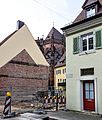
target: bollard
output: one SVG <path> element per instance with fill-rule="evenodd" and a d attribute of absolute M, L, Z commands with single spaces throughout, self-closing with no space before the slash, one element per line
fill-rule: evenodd
<path fill-rule="evenodd" d="M 6 95 L 5 105 L 3 113 L 5 116 L 9 114 L 11 114 L 11 93 L 9 92 L 7 92 Z"/>
<path fill-rule="evenodd" d="M 6 118 L 15 117 L 15 112 L 11 113 L 11 92 L 7 92 L 6 95 L 5 105 L 4 108 L 3 113 L 3 117 Z"/>

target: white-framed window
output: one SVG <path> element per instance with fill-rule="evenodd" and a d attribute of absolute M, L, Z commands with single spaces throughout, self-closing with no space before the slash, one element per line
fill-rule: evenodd
<path fill-rule="evenodd" d="M 95 48 L 95 42 L 93 33 L 88 33 L 90 34 L 83 35 L 81 36 L 80 41 L 80 46 L 81 48 L 80 47 L 81 51 L 80 52 L 88 51 L 96 49 Z"/>
<path fill-rule="evenodd" d="M 87 18 L 88 18 L 95 15 L 95 7 L 91 7 L 93 8 L 90 8 L 86 10 L 86 14 Z"/>
<path fill-rule="evenodd" d="M 96 52 L 97 49 L 102 49 L 102 30 L 99 30 L 95 31 L 94 32 L 92 31 L 86 34 L 80 35 L 73 38 L 73 54 L 78 54 L 82 55 L 80 54 L 92 53 Z"/>

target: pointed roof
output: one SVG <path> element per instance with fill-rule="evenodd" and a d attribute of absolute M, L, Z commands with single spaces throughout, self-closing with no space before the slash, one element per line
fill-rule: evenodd
<path fill-rule="evenodd" d="M 64 53 L 60 59 L 55 67 L 58 67 L 66 65 L 66 52 L 64 52 Z"/>
<path fill-rule="evenodd" d="M 84 8 L 86 8 L 86 7 L 91 5 L 94 4 L 100 4 L 101 7 L 99 7 L 98 12 L 96 14 L 102 13 L 102 0 L 85 0 L 85 1 L 82 7 L 83 9 L 81 12 L 76 18 L 73 23 L 75 23 L 83 20 L 86 19 Z"/>
<path fill-rule="evenodd" d="M 49 66 L 48 62 L 47 62 L 39 48 L 32 35 L 27 26 L 24 24 L 22 27 L 14 32 L 6 38 L 0 43 L 0 67 L 1 67 L 7 63 L 11 60 L 18 54 L 23 50 L 25 49 L 27 52 L 38 66 L 39 65 Z"/>
<path fill-rule="evenodd" d="M 62 40 L 63 36 L 56 28 L 52 27 L 52 28 L 47 36 L 45 40 L 52 39 L 53 34 L 54 35 L 54 39 Z"/>
<path fill-rule="evenodd" d="M 99 0 L 85 0 L 85 1 L 82 7 L 83 8 L 92 4 L 98 1 Z"/>

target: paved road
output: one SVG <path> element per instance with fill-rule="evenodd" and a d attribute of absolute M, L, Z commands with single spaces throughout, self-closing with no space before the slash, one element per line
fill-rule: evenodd
<path fill-rule="evenodd" d="M 102 120 L 102 119 L 100 115 L 85 113 L 78 112 L 68 111 L 60 111 L 56 112 L 49 112 L 48 115 L 52 117 L 56 118 L 60 120 Z"/>
<path fill-rule="evenodd" d="M 7 120 L 43 120 L 41 119 L 47 117 L 47 113 L 46 115 L 39 115 L 32 113 L 23 113 L 25 114 L 21 114 L 21 115 L 17 117 L 10 118 L 4 119 Z M 0 120 L 5 120 L 1 118 Z"/>
<path fill-rule="evenodd" d="M 41 118 L 43 118 L 47 116 L 48 116 L 55 119 L 60 120 L 102 120 L 101 116 L 99 115 L 84 113 L 79 112 L 67 111 L 60 111 L 56 112 L 48 112 L 48 114 L 46 115 L 42 115 L 44 116 L 40 115 L 41 116 L 32 113 L 27 113 L 21 114 L 21 116 L 14 118 L 5 119 L 5 120 L 42 120 Z M 4 119 L 1 119 L 0 120 L 4 120 Z"/>

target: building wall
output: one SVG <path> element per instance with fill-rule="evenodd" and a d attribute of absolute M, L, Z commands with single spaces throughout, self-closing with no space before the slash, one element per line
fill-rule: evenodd
<path fill-rule="evenodd" d="M 101 93 L 102 89 L 102 65 L 102 49 L 95 50 L 95 52 L 93 53 L 81 55 L 77 54 L 73 54 L 73 38 L 77 37 L 77 36 L 85 34 L 92 31 L 94 32 L 95 31 L 102 29 L 102 25 L 99 26 L 85 31 L 84 31 L 71 35 L 66 38 L 66 74 L 67 78 L 66 83 L 66 94 L 67 100 L 66 98 L 67 107 L 68 109 L 80 111 L 82 110 L 82 99 L 81 84 L 80 69 L 83 68 L 89 68 L 94 67 L 94 75 L 92 76 L 86 76 L 87 78 L 92 77 L 95 81 L 96 85 L 95 92 L 96 101 L 95 106 L 97 107 L 95 111 L 101 113 L 102 113 L 102 97 Z"/>
<path fill-rule="evenodd" d="M 65 83 L 66 81 L 66 66 L 59 66 L 61 67 L 56 67 L 54 70 L 54 81 L 55 89 L 59 89 L 60 91 L 60 89 L 65 91 L 65 88 L 66 90 L 66 86 L 59 86 L 58 88 L 58 83 Z M 65 94 L 65 93 L 64 91 L 64 96 Z M 64 74 L 63 72 L 64 69 Z M 58 72 L 59 71 L 61 72 Z M 64 80 L 64 81 L 63 82 L 63 80 Z"/>
<path fill-rule="evenodd" d="M 0 67 L 1 67 L 11 60 L 13 58 L 19 53 L 23 50 L 26 49 L 26 50 L 32 58 L 36 63 L 37 64 L 46 65 L 44 66 L 49 66 L 49 65 L 45 59 L 42 53 L 36 43 L 34 39 L 26 25 L 25 25 L 21 28 L 13 35 L 8 39 L 1 45 L 0 46 Z M 37 53 L 39 54 L 36 54 Z"/>
<path fill-rule="evenodd" d="M 27 95 L 31 95 L 37 92 L 38 91 L 47 91 L 48 89 L 48 75 L 49 71 L 47 66 L 37 65 L 35 63 L 29 55 L 24 49 L 22 52 L 15 57 L 8 63 L 2 67 L 0 69 L 0 91 L 5 93 L 7 91 L 12 89 L 12 92 L 13 96 L 21 95 L 22 93 L 22 91 L 25 96 Z"/>
<path fill-rule="evenodd" d="M 55 65 L 56 65 L 58 61 L 59 61 L 61 57 L 64 52 L 65 48 L 65 46 L 61 44 L 58 44 L 54 43 L 55 50 L 54 53 L 54 59 Z M 51 66 L 51 44 L 45 44 L 47 45 L 43 45 L 44 50 L 44 54 L 46 59 Z M 49 56 L 49 58 L 46 57 Z M 57 57 L 55 56 L 58 55 Z M 49 55 L 49 53 L 50 53 L 50 54 Z"/>

